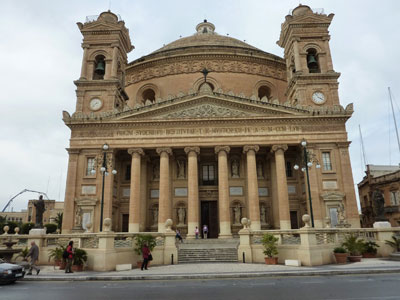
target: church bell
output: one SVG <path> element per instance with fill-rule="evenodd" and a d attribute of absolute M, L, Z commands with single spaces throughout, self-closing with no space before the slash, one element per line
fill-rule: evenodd
<path fill-rule="evenodd" d="M 318 63 L 314 55 L 308 55 L 307 62 L 309 70 L 310 69 L 318 69 Z"/>
<path fill-rule="evenodd" d="M 99 61 L 97 64 L 95 71 L 96 74 L 103 75 L 105 74 L 105 68 L 104 61 Z"/>

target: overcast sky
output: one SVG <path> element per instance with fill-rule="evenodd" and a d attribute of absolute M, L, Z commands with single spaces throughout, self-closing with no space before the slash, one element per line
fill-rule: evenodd
<path fill-rule="evenodd" d="M 36 1 L 1 0 L 0 5 L 0 80 L 1 84 L 0 107 L 0 212 L 12 196 L 25 189 L 46 192 L 51 199 L 64 200 L 68 156 L 65 150 L 69 144 L 70 130 L 62 122 L 62 110 L 74 111 L 76 101 L 74 80 L 79 79 L 82 54 L 81 43 L 82 37 L 75 22 L 84 22 L 86 16 L 96 15 L 110 8 L 122 17 L 130 31 L 130 36 L 135 48 L 129 55 L 129 62 L 147 54 L 183 36 L 193 35 L 195 26 L 205 18 L 216 26 L 216 33 L 237 38 L 267 52 L 283 56 L 283 50 L 275 44 L 279 37 L 281 24 L 289 11 L 299 5 L 299 0 L 242 0 L 160 1 L 150 0 L 137 1 L 100 0 Z M 335 13 L 330 29 L 331 37 L 330 45 L 335 70 L 341 73 L 339 91 L 341 104 L 345 107 L 348 103 L 354 103 L 355 112 L 346 125 L 349 134 L 351 158 L 355 184 L 363 178 L 363 164 L 361 159 L 359 125 L 361 125 L 367 160 L 369 164 L 399 164 L 400 156 L 389 105 L 388 89 L 390 85 L 394 97 L 396 118 L 400 120 L 400 79 L 399 75 L 400 21 L 400 1 L 345 0 L 323 1 L 301 1 L 312 8 L 323 8 L 326 14 Z M 25 193 L 15 199 L 12 205 L 15 212 L 26 207 L 29 199 L 37 198 L 37 194 Z"/>

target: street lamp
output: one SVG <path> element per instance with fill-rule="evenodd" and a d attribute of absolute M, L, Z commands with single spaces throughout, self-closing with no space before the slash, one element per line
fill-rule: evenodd
<path fill-rule="evenodd" d="M 305 139 L 304 138 L 301 142 L 301 146 L 303 147 L 303 160 L 304 158 L 302 169 L 301 167 L 302 172 L 306 172 L 307 183 L 309 199 L 310 213 L 312 227 L 314 227 L 314 221 L 312 203 L 311 191 L 310 187 L 309 174 L 309 170 L 307 170 L 313 166 L 313 162 L 316 163 L 316 168 L 318 169 L 321 167 L 317 159 L 314 154 L 308 152 L 307 147 L 307 143 Z M 296 170 L 300 169 L 299 165 L 295 164 L 293 168 Z"/>
<path fill-rule="evenodd" d="M 102 187 L 101 204 L 100 223 L 100 232 L 102 231 L 103 223 L 103 219 L 104 199 L 104 193 L 105 177 L 109 174 L 107 171 L 108 166 L 111 170 L 112 166 L 112 162 L 110 160 L 107 164 L 107 150 L 109 149 L 109 145 L 106 143 L 102 146 L 103 152 L 103 157 L 102 166 L 100 167 L 100 171 L 102 174 Z M 113 169 L 111 174 L 115 175 L 117 174 L 117 170 Z M 94 175 L 96 172 L 95 168 L 90 171 Z"/>

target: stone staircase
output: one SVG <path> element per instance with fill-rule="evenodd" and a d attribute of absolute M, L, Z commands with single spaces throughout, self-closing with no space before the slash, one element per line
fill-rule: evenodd
<path fill-rule="evenodd" d="M 238 254 L 237 250 L 239 243 L 239 239 L 197 239 L 192 240 L 184 240 L 184 243 L 178 243 L 178 263 L 199 263 L 222 262 L 238 262 Z"/>

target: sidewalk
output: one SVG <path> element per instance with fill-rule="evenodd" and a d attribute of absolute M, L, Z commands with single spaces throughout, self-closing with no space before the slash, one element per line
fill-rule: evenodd
<path fill-rule="evenodd" d="M 219 263 L 187 264 L 151 266 L 146 272 L 136 268 L 128 271 L 96 272 L 92 271 L 76 272 L 72 274 L 66 274 L 64 270 L 60 270 L 51 266 L 41 266 L 41 270 L 39 275 L 26 275 L 23 280 L 38 281 L 64 281 L 87 280 L 168 280 L 195 279 L 234 278 L 270 277 L 275 276 L 302 276 L 364 274 L 395 273 L 400 273 L 400 261 L 392 261 L 384 259 L 362 259 L 362 262 L 354 263 L 350 263 L 343 265 L 329 265 L 314 267 L 293 267 L 281 265 L 250 264 L 236 263 Z"/>

